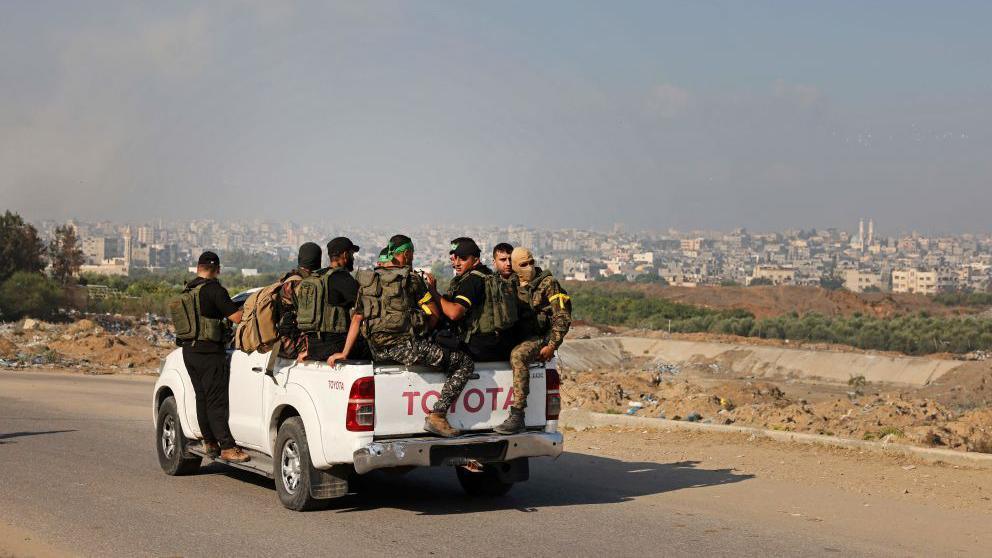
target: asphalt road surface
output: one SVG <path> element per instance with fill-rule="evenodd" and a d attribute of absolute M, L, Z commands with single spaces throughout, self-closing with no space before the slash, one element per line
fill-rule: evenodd
<path fill-rule="evenodd" d="M 533 459 L 530 479 L 499 500 L 472 500 L 463 494 L 450 469 L 421 469 L 403 476 L 377 476 L 369 492 L 333 500 L 325 511 L 294 513 L 279 506 L 272 481 L 214 463 L 192 477 L 168 477 L 160 471 L 155 454 L 150 404 L 153 378 L 0 371 L 0 555 L 171 556 L 379 556 L 383 555 L 578 556 L 632 557 L 636 556 L 917 555 L 989 555 L 989 511 L 887 497 L 868 498 L 845 489 L 762 473 L 762 466 L 721 467 L 701 459 L 627 459 L 589 445 L 583 433 L 570 434 L 560 460 Z M 638 445 L 638 438 L 629 433 L 610 435 L 614 443 Z M 688 444 L 684 450 L 692 454 L 691 442 L 660 439 L 651 444 Z M 717 448 L 732 453 L 738 450 L 725 444 Z"/>

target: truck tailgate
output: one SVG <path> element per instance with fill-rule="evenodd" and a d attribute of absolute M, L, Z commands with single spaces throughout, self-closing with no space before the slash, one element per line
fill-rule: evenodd
<path fill-rule="evenodd" d="M 438 399 L 446 376 L 428 367 L 393 365 L 377 366 L 375 368 L 375 421 L 374 436 L 381 437 L 423 435 L 424 419 Z M 512 388 L 512 372 L 507 363 L 475 363 L 479 379 L 470 380 L 449 411 L 448 420 L 455 428 L 465 431 L 485 431 L 499 425 L 508 415 L 514 396 Z M 545 425 L 546 385 L 544 366 L 538 365 L 530 369 L 531 377 L 526 416 L 527 427 Z"/>

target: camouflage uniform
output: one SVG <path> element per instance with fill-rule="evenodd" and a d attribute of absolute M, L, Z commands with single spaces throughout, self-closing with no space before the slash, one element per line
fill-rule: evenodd
<path fill-rule="evenodd" d="M 537 268 L 535 278 L 526 285 L 518 285 L 519 317 L 519 338 L 524 340 L 515 346 L 510 355 L 510 361 L 513 372 L 514 408 L 522 410 L 526 407 L 530 384 L 529 364 L 539 361 L 541 347 L 548 346 L 555 350 L 562 344 L 571 324 L 571 307 L 570 298 L 567 293 L 552 275 Z"/>
<path fill-rule="evenodd" d="M 393 360 L 408 366 L 418 364 L 443 369 L 448 376 L 442 388 L 440 396 L 433 409 L 434 413 L 446 413 L 462 390 L 474 372 L 474 363 L 464 352 L 445 349 L 430 340 L 418 338 L 414 338 L 384 347 L 377 347 L 372 351 L 376 359 Z"/>
<path fill-rule="evenodd" d="M 474 373 L 474 362 L 467 354 L 459 350 L 449 350 L 426 338 L 407 333 L 408 334 L 374 334 L 370 337 L 366 337 L 374 360 L 394 360 L 406 366 L 423 365 L 440 369 L 448 376 L 442 388 L 440 396 L 433 409 L 435 413 L 446 414 L 448 410 Z M 419 302 L 424 312 L 431 298 L 424 280 L 418 274 L 412 274 L 409 288 L 412 290 L 413 299 Z M 362 295 L 361 290 L 355 305 L 356 312 L 361 311 Z"/>
<path fill-rule="evenodd" d="M 293 269 L 282 278 L 282 285 L 279 290 L 280 316 L 277 326 L 280 341 L 279 356 L 283 358 L 294 359 L 307 349 L 307 336 L 297 328 L 296 321 L 297 297 L 296 293 L 301 280 L 311 275 L 310 271 L 303 269 Z"/>

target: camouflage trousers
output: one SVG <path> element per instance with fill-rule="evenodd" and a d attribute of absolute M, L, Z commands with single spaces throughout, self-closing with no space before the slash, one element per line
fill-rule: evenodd
<path fill-rule="evenodd" d="M 464 352 L 448 350 L 431 341 L 422 339 L 413 339 L 383 347 L 377 347 L 373 349 L 374 359 L 379 360 L 393 360 L 407 366 L 416 365 L 423 365 L 439 368 L 448 376 L 443 386 L 438 400 L 433 408 L 433 413 L 446 413 L 474 373 L 474 362 Z"/>
<path fill-rule="evenodd" d="M 530 385 L 530 378 L 529 365 L 539 361 L 541 348 L 546 344 L 539 338 L 529 338 L 514 347 L 510 355 L 510 361 L 513 372 L 513 407 L 522 410 L 526 408 Z"/>

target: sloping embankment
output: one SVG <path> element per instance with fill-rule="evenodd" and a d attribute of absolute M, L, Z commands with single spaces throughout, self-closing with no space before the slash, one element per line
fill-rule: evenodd
<path fill-rule="evenodd" d="M 563 368 L 578 371 L 601 369 L 642 368 L 645 363 L 695 364 L 704 365 L 716 364 L 723 373 L 764 378 L 794 378 L 841 383 L 846 383 L 850 377 L 862 375 L 867 381 L 916 386 L 925 385 L 964 364 L 960 361 L 825 351 L 815 351 L 770 347 L 631 337 L 605 337 L 589 339 L 569 340 L 559 349 L 559 360 Z"/>

